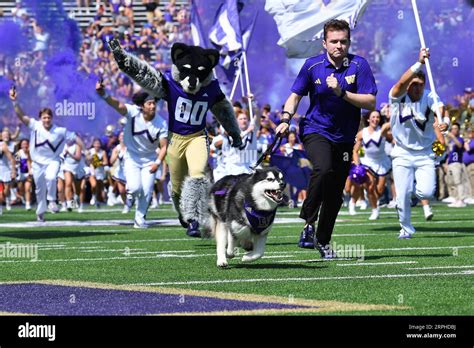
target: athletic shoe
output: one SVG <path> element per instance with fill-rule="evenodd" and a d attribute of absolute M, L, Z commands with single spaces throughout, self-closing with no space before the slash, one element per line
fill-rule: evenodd
<path fill-rule="evenodd" d="M 329 260 L 332 259 L 337 258 L 337 256 L 335 252 L 331 247 L 330 244 L 323 245 L 323 244 L 317 242 L 315 245 L 315 249 L 318 250 L 322 258 L 325 259 Z"/>
<path fill-rule="evenodd" d="M 126 214 L 130 212 L 130 207 L 129 207 L 126 205 L 125 204 L 121 213 L 124 214 Z"/>
<path fill-rule="evenodd" d="M 96 205 L 96 199 L 93 195 L 90 201 L 90 205 L 92 206 Z"/>
<path fill-rule="evenodd" d="M 158 202 L 156 198 L 153 198 L 152 201 L 150 208 L 153 209 L 157 209 L 159 207 Z"/>
<path fill-rule="evenodd" d="M 379 217 L 379 209 L 377 208 L 373 209 L 372 208 L 372 212 L 369 218 L 369 220 L 377 220 Z"/>
<path fill-rule="evenodd" d="M 303 230 L 301 233 L 299 242 L 298 243 L 298 247 L 303 248 L 314 249 L 314 226 L 310 224 L 308 224 Z"/>
<path fill-rule="evenodd" d="M 426 221 L 431 221 L 434 215 L 432 211 L 430 206 L 429 205 L 425 205 L 423 206 L 424 216 Z"/>
<path fill-rule="evenodd" d="M 9 198 L 6 198 L 5 202 L 5 206 L 7 211 L 11 211 L 12 207 L 11 209 L 11 202 Z"/>
<path fill-rule="evenodd" d="M 456 201 L 454 197 L 448 196 L 450 197 L 447 197 L 443 199 L 442 200 L 443 203 L 454 203 Z"/>
<path fill-rule="evenodd" d="M 139 221 L 138 222 L 136 218 L 134 221 L 134 228 L 137 229 L 145 229 L 149 228 L 149 226 L 146 222 L 145 220 Z"/>
<path fill-rule="evenodd" d="M 349 214 L 349 215 L 353 215 L 352 216 L 357 214 L 356 210 L 355 209 L 356 204 L 352 201 L 352 198 L 349 202 L 348 206 Z"/>
<path fill-rule="evenodd" d="M 469 204 L 474 204 L 474 198 L 466 198 L 464 201 L 464 203 Z"/>
<path fill-rule="evenodd" d="M 79 212 L 77 213 L 83 213 L 84 211 L 83 204 L 80 204 L 77 211 Z"/>
<path fill-rule="evenodd" d="M 32 205 L 28 202 L 26 202 L 25 207 L 26 210 L 29 211 L 32 209 L 31 206 Z"/>
<path fill-rule="evenodd" d="M 56 203 L 57 202 L 51 201 L 50 201 L 48 205 L 48 208 L 51 213 L 55 214 L 59 212 L 59 209 Z"/>
<path fill-rule="evenodd" d="M 72 201 L 67 201 L 66 203 L 67 211 L 70 212 L 72 211 L 73 205 L 73 201 L 71 200 Z"/>
<path fill-rule="evenodd" d="M 398 239 L 410 239 L 411 237 L 411 233 L 406 232 L 405 230 L 401 229 L 399 234 Z"/>
<path fill-rule="evenodd" d="M 193 220 L 192 219 L 189 223 L 186 233 L 188 236 L 193 237 L 201 237 L 201 233 L 199 229 L 199 224 L 197 221 Z"/>
<path fill-rule="evenodd" d="M 396 208 L 396 201 L 394 200 L 392 200 L 388 203 L 387 208 L 394 209 Z"/>
<path fill-rule="evenodd" d="M 37 221 L 40 222 L 45 222 L 44 215 L 44 213 L 40 214 L 38 214 L 37 217 Z"/>
<path fill-rule="evenodd" d="M 109 196 L 107 200 L 107 206 L 113 207 L 115 205 L 115 201 L 116 201 L 115 197 L 109 195 Z"/>
<path fill-rule="evenodd" d="M 461 200 L 459 200 L 447 205 L 449 207 L 455 208 L 459 208 L 466 207 L 466 203 L 465 203 Z"/>
<path fill-rule="evenodd" d="M 64 205 L 62 205 L 60 210 L 58 211 L 63 212 L 67 212 L 67 207 Z"/>

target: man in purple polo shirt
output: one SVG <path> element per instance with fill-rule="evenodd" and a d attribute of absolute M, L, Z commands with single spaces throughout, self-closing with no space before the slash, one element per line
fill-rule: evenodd
<path fill-rule="evenodd" d="M 447 206 L 457 208 L 466 206 L 463 200 L 468 197 L 464 189 L 466 185 L 464 181 L 467 180 L 463 162 L 464 140 L 460 135 L 460 125 L 456 122 L 454 122 L 451 127 L 451 131 L 446 134 L 449 141 L 448 145 L 449 149 L 447 164 L 448 162 L 448 184 L 451 188 L 451 192 L 456 192 L 455 201 Z"/>
<path fill-rule="evenodd" d="M 365 58 L 347 53 L 350 46 L 350 29 L 347 22 L 340 20 L 330 20 L 325 24 L 323 45 L 326 50 L 324 54 L 308 58 L 302 68 L 291 89 L 292 93 L 286 101 L 280 124 L 276 130 L 277 134 L 287 132 L 291 118 L 295 113 L 302 97 L 308 95 L 310 99 L 310 105 L 300 124 L 300 136 L 313 167 L 308 189 L 308 195 L 301 210 L 300 217 L 306 221 L 298 246 L 305 248 L 316 248 L 323 258 L 330 259 L 336 256 L 329 244 L 336 219 L 342 203 L 342 191 L 350 167 L 354 140 L 359 126 L 361 109 L 375 110 L 377 88 L 370 68 Z M 320 215 L 315 234 L 314 224 Z"/>

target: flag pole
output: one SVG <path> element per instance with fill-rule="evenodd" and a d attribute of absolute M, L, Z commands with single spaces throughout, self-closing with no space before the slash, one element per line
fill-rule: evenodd
<path fill-rule="evenodd" d="M 244 73 L 245 71 L 245 75 L 247 90 L 247 97 L 251 94 L 250 84 L 249 79 L 248 67 L 246 55 L 246 50 L 243 50 L 242 55 L 243 61 L 245 68 Z M 252 104 L 252 100 L 249 98 L 246 99 L 248 99 L 249 109 L 249 114 L 251 122 L 255 120 L 254 119 Z"/>
<path fill-rule="evenodd" d="M 239 63 L 239 69 L 238 69 L 234 79 L 233 86 L 230 95 L 230 100 L 232 101 L 234 96 L 237 85 L 241 76 L 241 66 Z"/>
<path fill-rule="evenodd" d="M 440 115 L 438 107 L 438 102 L 439 102 L 435 87 L 434 80 L 433 78 L 429 60 L 428 58 L 425 58 L 425 62 L 430 88 L 434 95 L 434 101 L 436 106 L 435 111 L 436 116 L 437 114 L 438 121 L 441 125 L 442 121 L 442 115 Z M 416 0 L 411 0 L 415 18 L 415 20 L 418 32 L 421 45 L 422 48 L 426 48 L 426 46 L 423 34 L 417 6 Z"/>

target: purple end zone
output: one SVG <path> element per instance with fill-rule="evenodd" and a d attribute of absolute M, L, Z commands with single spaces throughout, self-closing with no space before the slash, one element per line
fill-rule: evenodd
<path fill-rule="evenodd" d="M 152 292 L 92 288 L 58 285 L 35 284 L 0 284 L 0 311 L 16 313 L 24 313 L 42 315 L 136 315 L 181 313 L 230 311 L 310 308 L 307 306 L 236 300 L 188 295 L 167 294 Z"/>

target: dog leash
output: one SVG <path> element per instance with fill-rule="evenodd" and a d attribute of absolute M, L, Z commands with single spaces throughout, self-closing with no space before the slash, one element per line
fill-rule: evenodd
<path fill-rule="evenodd" d="M 252 170 L 255 170 L 260 164 L 268 155 L 272 154 L 275 147 L 277 148 L 280 146 L 283 136 L 283 134 L 282 133 L 278 133 L 272 143 L 267 149 L 258 159 L 254 166 L 251 166 Z"/>

